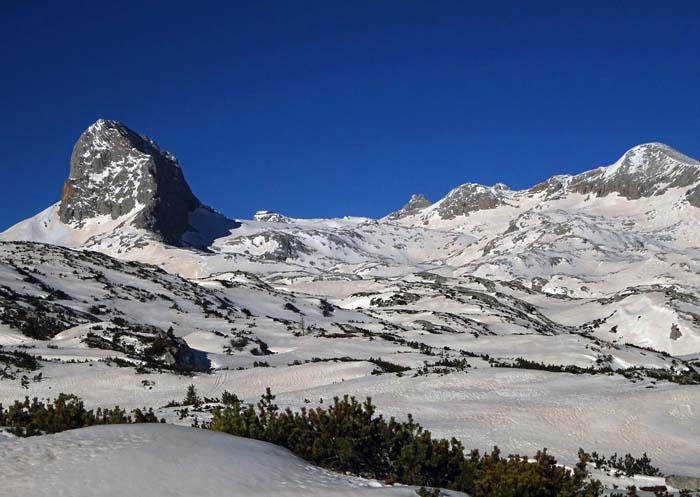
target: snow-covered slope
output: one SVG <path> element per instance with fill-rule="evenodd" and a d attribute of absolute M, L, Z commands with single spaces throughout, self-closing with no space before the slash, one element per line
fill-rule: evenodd
<path fill-rule="evenodd" d="M 490 187 L 470 184 L 462 185 L 434 204 L 402 217 L 397 221 L 404 225 L 454 230 L 478 236 L 479 241 L 465 248 L 458 256 L 448 259 L 447 263 L 463 271 L 500 279 L 516 279 L 527 285 L 543 286 L 551 292 L 575 295 L 602 295 L 634 285 L 656 283 L 697 283 L 700 240 L 700 208 L 694 198 L 700 187 L 700 163 L 664 145 L 652 143 L 633 148 L 612 165 L 575 176 L 557 176 L 528 190 L 512 191 L 501 185 Z"/>
<path fill-rule="evenodd" d="M 58 434 L 0 443 L 0 465 L 3 469 L 1 495 L 30 497 L 57 496 L 83 497 L 138 496 L 161 497 L 183 496 L 216 497 L 226 496 L 237 497 L 349 496 L 356 497 L 415 497 L 415 490 L 409 487 L 385 487 L 378 482 L 339 475 L 314 466 L 298 458 L 286 450 L 266 443 L 198 429 L 156 424 L 102 426 L 70 431 Z M 464 495 L 448 491 L 451 496 Z"/>
<path fill-rule="evenodd" d="M 381 410 L 401 417 L 410 412 L 440 436 L 457 436 L 473 447 L 487 449 L 495 443 L 511 452 L 532 452 L 547 444 L 564 462 L 573 463 L 579 446 L 602 452 L 647 452 L 665 471 L 700 474 L 696 427 L 700 421 L 700 385 L 684 385 L 700 367 L 700 163 L 663 144 L 653 143 L 636 146 L 611 165 L 574 176 L 556 176 L 527 190 L 513 191 L 506 186 L 460 185 L 434 204 L 416 195 L 402 209 L 384 218 L 297 219 L 262 210 L 251 220 L 232 221 L 195 201 L 179 204 L 177 225 L 164 223 L 160 202 L 191 196 L 174 157 L 117 122 L 98 121 L 81 136 L 72 158 L 68 192 L 60 202 L 0 234 L 0 344 L 8 354 L 26 350 L 37 357 L 42 379 L 32 381 L 37 372 L 20 369 L 5 356 L 7 378 L 0 380 L 0 402 L 30 394 L 46 397 L 61 391 L 79 394 L 90 405 L 155 406 L 163 416 L 176 417 L 164 406 L 193 382 L 210 398 L 227 389 L 252 402 L 268 385 L 293 409 L 335 394 L 373 395 Z M 191 378 L 159 373 L 183 368 L 203 371 Z M 378 358 L 406 369 L 400 374 L 386 372 Z M 100 190 L 108 188 L 113 203 L 101 204 Z M 157 179 L 162 172 L 174 175 L 167 182 Z"/>

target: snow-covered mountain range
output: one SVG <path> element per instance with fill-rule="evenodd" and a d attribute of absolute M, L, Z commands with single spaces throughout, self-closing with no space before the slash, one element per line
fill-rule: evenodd
<path fill-rule="evenodd" d="M 402 208 L 382 218 L 298 219 L 262 210 L 250 220 L 232 220 L 203 204 L 191 191 L 174 156 L 119 122 L 99 120 L 82 133 L 74 148 L 61 201 L 0 234 L 0 349 L 6 379 L 0 381 L 0 401 L 61 391 L 79 394 L 94 406 L 118 399 L 121 405 L 162 407 L 193 381 L 210 397 L 226 389 L 253 400 L 269 385 L 289 407 L 336 394 L 372 395 L 382 410 L 401 417 L 410 412 L 437 434 L 461 438 L 482 449 L 496 444 L 514 452 L 532 452 L 545 445 L 572 462 L 579 446 L 605 452 L 648 452 L 664 470 L 699 475 L 700 386 L 692 384 L 700 366 L 700 163 L 660 142 L 633 147 L 611 165 L 573 176 L 557 176 L 523 191 L 502 185 L 462 184 L 434 203 L 417 194 Z M 45 373 L 40 381 L 21 381 L 28 373 L 11 361 L 12 351 L 30 350 Z M 184 369 L 203 372 L 186 380 L 174 374 Z"/>

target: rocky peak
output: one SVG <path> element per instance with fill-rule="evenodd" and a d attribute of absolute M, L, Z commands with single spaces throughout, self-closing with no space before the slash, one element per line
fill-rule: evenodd
<path fill-rule="evenodd" d="M 282 223 L 286 223 L 290 222 L 290 218 L 281 214 L 275 212 L 264 210 L 260 210 L 255 213 L 253 217 L 253 221 L 263 222 Z"/>
<path fill-rule="evenodd" d="M 115 121 L 100 119 L 83 132 L 74 146 L 71 157 L 69 177 L 64 183 L 59 210 L 60 219 L 65 223 L 79 226 L 89 219 L 101 216 L 109 216 L 113 219 L 132 214 L 134 226 L 150 231 L 167 243 L 179 244 L 183 234 L 190 229 L 189 214 L 202 205 L 189 188 L 175 157 L 162 149 L 151 139 L 135 132 L 123 124 Z"/>
<path fill-rule="evenodd" d="M 694 206 L 700 207 L 700 162 L 685 155 L 663 143 L 653 142 L 639 145 L 628 150 L 615 162 L 609 166 L 599 168 L 574 176 L 556 176 L 530 189 L 530 193 L 544 192 L 547 198 L 551 199 L 560 197 L 569 193 L 592 194 L 599 197 L 616 194 L 631 200 L 663 194 L 671 188 L 687 188 L 684 198 Z"/>
<path fill-rule="evenodd" d="M 572 191 L 585 194 L 592 193 L 601 197 L 615 192 L 630 200 L 663 194 L 670 188 L 683 188 L 697 183 L 700 179 L 700 162 L 693 159 L 662 143 L 647 143 L 631 148 L 610 166 L 587 172 L 573 177 L 570 186 Z"/>
<path fill-rule="evenodd" d="M 440 218 L 445 220 L 452 219 L 458 216 L 463 216 L 481 210 L 493 209 L 505 203 L 504 197 L 509 190 L 498 185 L 491 187 L 473 183 L 468 183 L 460 186 L 449 192 L 436 206 Z"/>
<path fill-rule="evenodd" d="M 634 146 L 625 152 L 621 158 L 622 159 L 637 157 L 644 159 L 663 157 L 671 158 L 680 162 L 691 162 L 700 165 L 697 161 L 689 157 L 665 143 L 659 142 L 649 142 Z"/>
<path fill-rule="evenodd" d="M 694 169 L 700 166 L 699 162 L 662 143 L 655 142 L 638 145 L 625 152 L 621 158 L 610 166 L 604 169 L 604 176 L 608 178 L 625 175 L 634 176 L 641 180 L 649 177 L 661 179 L 679 169 L 689 168 Z"/>
<path fill-rule="evenodd" d="M 407 203 L 403 206 L 402 210 L 407 211 L 413 211 L 417 210 L 422 209 L 433 204 L 422 194 L 413 194 Z"/>
<path fill-rule="evenodd" d="M 388 217 L 390 219 L 397 219 L 412 215 L 416 213 L 420 210 L 430 206 L 432 204 L 424 195 L 420 194 L 414 194 L 404 206 L 400 210 L 390 214 Z"/>

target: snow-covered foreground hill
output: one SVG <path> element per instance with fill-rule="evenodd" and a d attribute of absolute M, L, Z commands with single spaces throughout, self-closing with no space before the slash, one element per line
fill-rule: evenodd
<path fill-rule="evenodd" d="M 574 463 L 578 447 L 605 452 L 648 452 L 663 469 L 684 474 L 695 472 L 700 435 L 695 428 L 700 407 L 700 388 L 653 378 L 654 371 L 681 378 L 692 366 L 675 357 L 597 338 L 585 328 L 558 324 L 539 312 L 537 307 L 513 295 L 532 297 L 503 286 L 477 280 L 437 281 L 425 275 L 410 280 L 412 292 L 396 289 L 373 296 L 349 297 L 333 289 L 336 282 L 323 280 L 329 300 L 279 289 L 241 272 L 193 282 L 138 263 L 126 263 L 97 253 L 73 251 L 44 244 L 0 244 L 2 315 L 1 353 L 25 352 L 40 358 L 34 370 L 13 365 L 11 356 L 0 356 L 7 376 L 0 382 L 0 400 L 6 404 L 25 395 L 51 397 L 62 391 L 78 394 L 92 407 L 117 404 L 129 408 L 144 406 L 159 407 L 159 414 L 177 418 L 165 405 L 171 400 L 180 400 L 191 382 L 203 396 L 213 398 L 228 390 L 253 403 L 269 385 L 284 404 L 296 408 L 346 393 L 373 397 L 382 411 L 401 418 L 410 413 L 440 436 L 459 436 L 468 446 L 485 450 L 496 444 L 509 452 L 532 453 L 545 445 L 567 462 Z M 518 356 L 539 363 L 585 367 L 586 374 L 508 368 Z M 191 377 L 168 373 L 177 365 L 208 370 Z M 365 283 L 388 288 L 392 283 L 380 279 Z M 405 371 L 397 374 L 376 359 Z M 30 336 L 38 329 L 46 334 Z"/>
<path fill-rule="evenodd" d="M 187 425 L 207 412 L 191 413 L 183 419 L 165 404 L 183 397 L 187 385 L 194 384 L 201 395 L 214 399 L 227 390 L 252 403 L 270 386 L 282 407 L 301 408 L 347 393 L 373 399 L 381 412 L 403 418 L 409 413 L 438 436 L 460 438 L 466 447 L 487 450 L 496 444 L 508 453 L 531 454 L 545 446 L 567 465 L 575 462 L 578 447 L 601 453 L 647 453 L 664 472 L 700 477 L 700 163 L 656 142 L 635 147 L 610 166 L 574 176 L 557 176 L 527 190 L 511 191 L 506 186 L 460 185 L 434 204 L 417 195 L 404 208 L 383 218 L 297 219 L 262 211 L 251 220 L 229 220 L 194 198 L 173 156 L 117 122 L 100 120 L 84 132 L 75 148 L 61 201 L 0 235 L 0 403 L 28 396 L 54 397 L 60 392 L 77 394 L 90 406 L 154 407 L 167 420 Z M 165 206 L 186 199 L 170 211 Z"/>
<path fill-rule="evenodd" d="M 284 449 L 266 443 L 198 429 L 155 424 L 151 425 L 116 425 L 87 428 L 58 434 L 0 443 L 0 465 L 2 472 L 0 495 L 30 497 L 55 496 L 78 497 L 142 496 L 157 497 L 193 496 L 204 497 L 239 496 L 279 497 L 336 496 L 369 497 L 415 497 L 415 490 L 409 487 L 384 487 L 378 482 L 339 475 L 308 464 Z M 455 497 L 463 494 L 446 492 Z"/>

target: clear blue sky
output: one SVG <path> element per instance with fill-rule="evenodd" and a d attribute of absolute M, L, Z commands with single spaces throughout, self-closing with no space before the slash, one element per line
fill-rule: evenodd
<path fill-rule="evenodd" d="M 62 181 L 68 174 L 70 149 L 82 130 L 99 117 L 119 120 L 151 137 L 178 157 L 190 184 L 200 199 L 230 216 L 244 218 L 261 208 L 304 217 L 352 215 L 380 216 L 400 207 L 412 193 L 423 193 L 433 201 L 464 181 L 491 184 L 500 181 L 521 189 L 557 173 L 574 173 L 612 162 L 628 148 L 645 141 L 663 141 L 692 156 L 700 157 L 700 2 L 580 2 L 578 9 L 561 5 L 571 3 L 432 1 L 296 1 L 194 2 L 123 1 L 119 2 L 0 0 L 1 74 L 0 78 L 2 194 L 0 198 L 0 230 L 58 200 Z"/>

